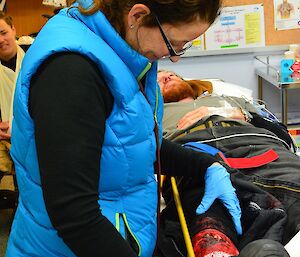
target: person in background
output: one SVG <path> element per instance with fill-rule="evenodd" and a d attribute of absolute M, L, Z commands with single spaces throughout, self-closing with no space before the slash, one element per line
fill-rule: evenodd
<path fill-rule="evenodd" d="M 1 102 L 0 100 L 1 116 L 1 124 L 0 139 L 10 139 L 10 134 L 8 133 L 9 125 L 9 120 L 11 120 L 11 104 L 16 81 L 17 75 L 19 71 L 23 57 L 24 57 L 24 52 L 21 47 L 19 47 L 16 41 L 16 30 L 13 24 L 12 18 L 4 13 L 5 12 L 0 12 L 0 59 L 1 63 L 0 68 L 0 79 L 1 83 L 0 92 Z"/>
<path fill-rule="evenodd" d="M 16 43 L 16 30 L 13 24 L 13 18 L 1 11 L 0 12 L 0 81 L 0 149 L 0 181 L 4 174 L 8 174 L 12 173 L 13 165 L 9 152 L 10 147 L 12 111 L 12 102 L 16 81 L 24 55 L 24 50 Z"/>
<path fill-rule="evenodd" d="M 221 198 L 229 210 L 238 234 L 242 234 L 239 203 L 227 172 L 214 158 L 207 154 L 194 151 L 163 139 L 161 125 L 163 110 L 163 102 L 157 82 L 157 60 L 166 56 L 175 63 L 191 45 L 191 41 L 206 31 L 218 15 L 221 4 L 221 0 L 161 0 L 149 1 L 127 0 L 80 0 L 51 18 L 39 33 L 24 59 L 15 94 L 12 142 L 12 155 L 15 163 L 20 195 L 18 207 L 13 224 L 6 253 L 6 257 L 27 256 L 88 256 L 149 257 L 155 255 L 159 214 L 159 189 L 155 176 L 160 180 L 160 170 L 172 175 L 186 175 L 208 184 L 207 191 L 213 190 L 214 177 L 218 176 L 220 191 L 212 197 Z M 200 209 L 205 212 L 209 205 L 203 202 Z"/>

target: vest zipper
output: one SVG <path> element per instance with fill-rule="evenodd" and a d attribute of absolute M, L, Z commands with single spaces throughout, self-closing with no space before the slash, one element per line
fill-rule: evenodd
<path fill-rule="evenodd" d="M 132 231 L 127 220 L 126 216 L 127 215 L 123 213 L 122 216 L 125 226 L 125 237 L 127 242 L 129 242 L 129 243 L 132 248 L 138 255 L 139 256 L 141 256 L 141 252 L 142 252 L 141 246 L 138 240 Z"/>
<path fill-rule="evenodd" d="M 150 69 L 152 65 L 149 61 L 147 65 L 137 78 L 137 81 L 140 81 L 144 76 Z"/>
<path fill-rule="evenodd" d="M 118 232 L 120 232 L 120 215 L 121 214 L 117 213 L 115 215 L 115 224 L 117 225 L 115 225 Z"/>
<path fill-rule="evenodd" d="M 115 226 L 117 230 L 129 244 L 132 249 L 140 256 L 142 251 L 141 246 L 139 242 L 134 234 L 131 229 L 128 223 L 126 216 L 126 214 L 122 213 L 115 213 Z M 122 229 L 121 227 L 120 220 L 121 218 L 123 222 L 122 223 Z"/>

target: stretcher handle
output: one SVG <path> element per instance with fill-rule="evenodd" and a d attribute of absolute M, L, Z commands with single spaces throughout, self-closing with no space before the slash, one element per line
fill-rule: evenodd
<path fill-rule="evenodd" d="M 183 211 L 182 207 L 178 190 L 175 178 L 173 177 L 171 177 L 171 182 L 173 193 L 174 198 L 179 218 L 186 246 L 187 250 L 187 253 L 188 257 L 195 257 L 195 256 L 191 240 L 187 225 L 185 217 Z"/>

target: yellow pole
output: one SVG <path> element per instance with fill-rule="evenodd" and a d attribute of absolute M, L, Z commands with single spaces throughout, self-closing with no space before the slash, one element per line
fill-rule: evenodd
<path fill-rule="evenodd" d="M 176 181 L 174 177 L 171 177 L 171 182 L 174 198 L 178 214 L 181 226 L 183 233 L 184 238 L 187 250 L 188 257 L 195 257 L 195 256 L 191 240 L 190 236 L 186 222 L 183 211 L 180 199 L 179 194 L 176 183 Z"/>

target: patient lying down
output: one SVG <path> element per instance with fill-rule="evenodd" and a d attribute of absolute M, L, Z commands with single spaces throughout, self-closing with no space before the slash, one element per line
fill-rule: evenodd
<path fill-rule="evenodd" d="M 194 80 L 184 80 L 174 73 L 169 71 L 160 71 L 158 74 L 158 80 L 165 103 L 180 102 L 193 102 L 199 97 L 211 96 L 213 89 L 212 83 L 208 81 Z M 189 126 L 193 124 L 204 117 L 212 115 L 219 115 L 221 116 L 239 120 L 246 120 L 245 115 L 240 107 L 233 106 L 225 102 L 225 101 L 218 106 L 215 106 L 215 101 L 212 102 L 206 106 L 202 105 L 198 107 L 194 110 L 187 113 L 180 119 L 177 125 L 177 129 L 184 129 Z M 197 103 L 194 104 L 197 106 Z"/>
<path fill-rule="evenodd" d="M 184 80 L 174 73 L 167 71 L 162 71 L 158 73 L 158 81 L 165 103 L 165 110 L 163 124 L 163 134 L 165 138 L 176 141 L 183 132 L 189 130 L 199 123 L 203 123 L 214 115 L 219 116 L 215 120 L 219 122 L 225 121 L 229 121 L 238 125 L 247 126 L 250 119 L 254 126 L 263 124 L 263 122 L 256 107 L 244 99 L 240 99 L 236 97 L 214 95 L 212 84 L 207 81 L 202 81 L 194 80 L 188 81 Z M 225 209 L 216 201 L 209 210 L 204 215 L 198 216 L 194 214 L 193 206 L 197 206 L 194 199 L 200 199 L 194 195 L 200 190 L 190 190 L 198 184 L 192 181 L 187 183 L 188 187 L 184 189 L 182 197 L 187 201 L 186 215 L 192 239 L 193 247 L 196 257 L 230 256 L 251 257 L 278 256 L 286 257 L 288 255 L 281 244 L 272 240 L 262 241 L 253 238 L 251 243 L 240 247 L 238 238 L 232 226 L 231 220 Z M 175 212 L 173 207 L 171 207 L 163 213 L 163 217 L 171 217 Z M 264 249 L 263 244 L 272 244 L 274 255 L 267 251 L 271 249 Z M 161 255 L 166 257 L 173 256 L 174 252 L 170 255 Z M 191 192 L 187 192 L 187 188 Z M 238 250 L 241 250 L 240 254 Z"/>

